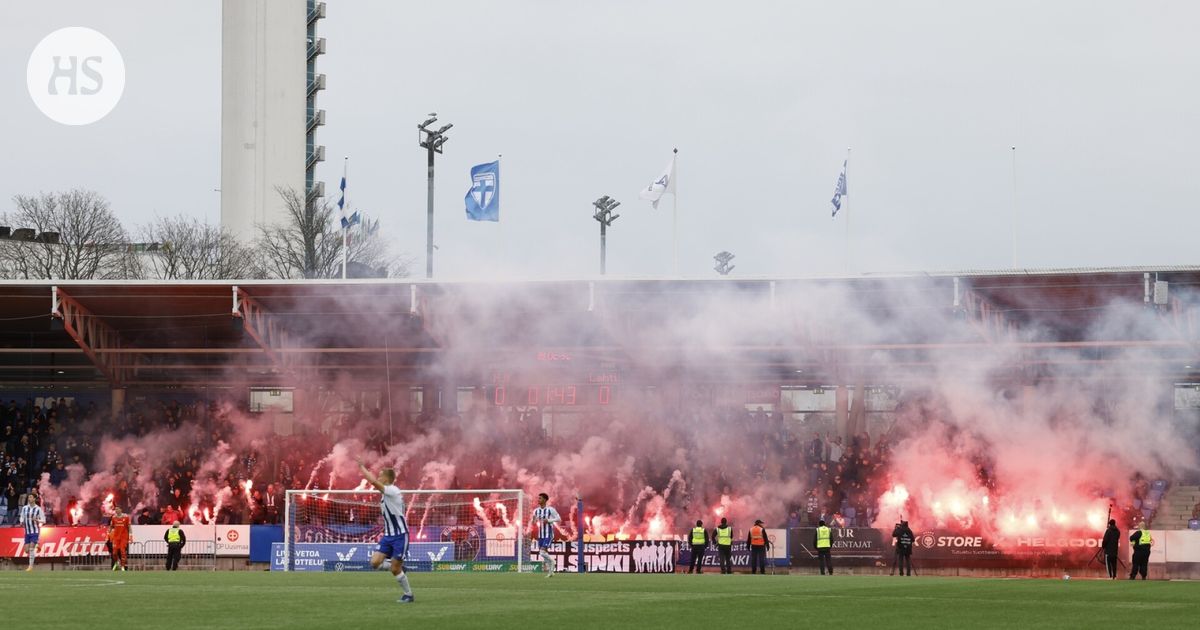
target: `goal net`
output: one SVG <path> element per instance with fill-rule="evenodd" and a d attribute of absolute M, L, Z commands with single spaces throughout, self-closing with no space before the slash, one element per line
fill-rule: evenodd
<path fill-rule="evenodd" d="M 524 492 L 519 490 L 402 490 L 409 533 L 409 546 L 404 562 L 407 571 L 522 571 L 528 568 L 530 542 L 522 533 L 525 520 Z M 282 556 L 272 563 L 287 571 L 355 571 L 370 570 L 369 560 L 383 531 L 379 492 L 372 490 L 310 490 L 288 490 L 286 494 Z"/>

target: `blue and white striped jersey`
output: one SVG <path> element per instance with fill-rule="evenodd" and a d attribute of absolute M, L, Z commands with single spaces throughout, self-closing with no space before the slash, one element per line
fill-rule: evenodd
<path fill-rule="evenodd" d="M 38 534 L 43 523 L 45 523 L 45 516 L 40 506 L 27 504 L 21 507 L 19 521 L 23 525 L 25 534 Z"/>
<path fill-rule="evenodd" d="M 533 523 L 537 526 L 538 530 L 537 537 L 540 539 L 553 538 L 553 524 L 560 522 L 561 519 L 559 514 L 554 507 L 548 505 L 544 507 L 538 507 L 533 510 Z"/>
<path fill-rule="evenodd" d="M 405 504 L 400 491 L 395 485 L 387 485 L 382 489 L 381 511 L 384 523 L 384 536 L 394 536 L 408 534 L 408 529 L 405 517 Z"/>

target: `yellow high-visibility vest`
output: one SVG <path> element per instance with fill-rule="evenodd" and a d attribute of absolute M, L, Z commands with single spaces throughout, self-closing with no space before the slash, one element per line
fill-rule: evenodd
<path fill-rule="evenodd" d="M 691 543 L 697 545 L 703 544 L 706 542 L 705 531 L 704 527 L 696 527 L 692 529 Z"/>
<path fill-rule="evenodd" d="M 1139 544 L 1149 546 L 1153 544 L 1153 540 L 1150 532 L 1146 530 L 1142 530 L 1140 535 Z"/>
<path fill-rule="evenodd" d="M 181 530 L 177 528 L 169 528 L 167 534 L 167 539 L 169 543 L 176 543 L 180 542 L 181 534 Z"/>
<path fill-rule="evenodd" d="M 831 529 L 826 526 L 821 526 L 816 529 L 817 537 L 816 545 L 818 549 L 829 548 L 831 547 Z"/>
<path fill-rule="evenodd" d="M 717 545 L 730 546 L 732 543 L 732 527 L 717 527 Z"/>

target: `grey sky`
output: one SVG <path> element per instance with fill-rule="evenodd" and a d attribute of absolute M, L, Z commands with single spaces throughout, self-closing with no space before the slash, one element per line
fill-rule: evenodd
<path fill-rule="evenodd" d="M 424 267 L 424 154 L 416 145 L 416 124 L 431 110 L 456 126 L 438 166 L 437 270 L 439 278 L 509 275 L 531 278 L 593 275 L 597 270 L 598 226 L 590 217 L 590 201 L 606 193 L 624 202 L 609 236 L 609 273 L 638 277 L 670 272 L 670 200 L 655 211 L 635 197 L 679 147 L 681 273 L 711 278 L 712 255 L 723 248 L 737 253 L 735 275 L 805 275 L 842 272 L 844 218 L 829 219 L 829 201 L 847 146 L 852 147 L 849 203 L 855 272 L 1007 267 L 1010 260 L 1012 197 L 1010 145 L 1018 146 L 1019 265 L 1031 267 L 1194 263 L 1200 192 L 1200 50 L 1194 36 L 1200 5 L 1192 2 L 722 2 L 608 1 L 400 2 L 331 0 L 319 30 L 329 48 L 318 64 L 329 82 L 318 103 L 329 115 L 318 135 L 329 160 L 317 172 L 333 192 L 344 154 L 350 156 L 353 203 L 383 220 L 388 235 Z M 178 211 L 216 222 L 219 212 L 220 2 L 16 3 L 1 28 L 0 209 L 13 194 L 86 186 L 106 195 L 127 225 Z M 36 42 L 57 27 L 90 26 L 111 38 L 124 55 L 128 76 L 123 100 L 107 119 L 86 127 L 65 127 L 44 118 L 25 93 L 25 64 Z M 468 224 L 461 208 L 471 165 L 493 159 L 503 152 L 501 224 Z"/>

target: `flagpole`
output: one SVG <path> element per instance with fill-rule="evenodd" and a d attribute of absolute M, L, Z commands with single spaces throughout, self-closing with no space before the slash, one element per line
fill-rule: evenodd
<path fill-rule="evenodd" d="M 342 254 L 341 277 L 343 280 L 347 279 L 348 249 L 348 227 L 345 219 L 346 215 L 346 211 L 343 205 L 340 219 L 342 226 Z M 348 173 L 348 156 L 344 158 L 343 181 L 345 183 Z M 343 188 L 342 195 L 344 201 L 345 199 L 345 192 Z"/>
<path fill-rule="evenodd" d="M 1017 198 L 1017 181 L 1016 146 L 1011 146 L 1012 164 L 1012 226 L 1011 249 L 1011 267 L 1016 270 L 1017 264 L 1017 231 L 1018 221 Z"/>
<path fill-rule="evenodd" d="M 674 190 L 673 195 L 673 276 L 679 277 L 678 258 L 678 225 L 677 216 L 678 184 L 677 180 L 678 176 L 677 163 L 677 159 L 678 149 L 674 147 L 673 152 L 672 178 L 674 179 L 670 183 Z"/>

